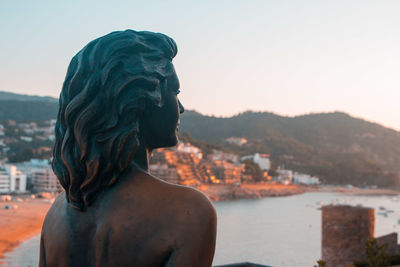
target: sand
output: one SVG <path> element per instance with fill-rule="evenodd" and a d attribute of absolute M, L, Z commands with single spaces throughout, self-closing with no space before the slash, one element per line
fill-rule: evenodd
<path fill-rule="evenodd" d="M 43 221 L 46 214 L 51 205 L 48 199 L 30 199 L 23 202 L 0 202 L 0 258 L 3 258 L 5 253 L 10 251 L 24 241 L 40 233 Z M 5 206 L 13 207 L 15 204 L 19 208 L 5 209 Z"/>
<path fill-rule="evenodd" d="M 44 217 L 51 205 L 49 199 L 34 199 L 21 202 L 0 202 L 0 260 L 7 253 L 24 241 L 40 233 Z M 202 191 L 213 201 L 219 201 L 248 198 L 255 198 L 285 196 L 299 194 L 306 192 L 335 192 L 347 194 L 376 195 L 399 195 L 400 191 L 391 189 L 360 189 L 355 187 L 351 188 L 336 186 L 321 186 L 317 187 L 311 186 L 273 184 L 243 184 L 239 186 L 231 185 L 213 185 L 207 184 L 197 188 Z M 6 205 L 11 206 L 18 205 L 18 209 L 4 209 Z"/>

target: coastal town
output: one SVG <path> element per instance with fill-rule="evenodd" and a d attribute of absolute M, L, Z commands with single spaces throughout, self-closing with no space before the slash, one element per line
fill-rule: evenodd
<path fill-rule="evenodd" d="M 195 187 L 201 190 L 204 185 L 222 185 L 236 187 L 247 184 L 270 184 L 289 185 L 293 184 L 316 185 L 320 183 L 318 178 L 286 169 L 281 166 L 277 167 L 272 176 L 270 155 L 266 153 L 257 153 L 240 157 L 234 154 L 214 149 L 210 153 L 206 153 L 199 148 L 188 142 L 180 142 L 176 147 L 159 149 L 154 151 L 150 161 L 149 172 L 153 175 L 168 182 L 178 184 Z M 51 152 L 54 139 L 54 128 L 55 120 L 43 121 L 40 126 L 35 122 L 18 122 L 9 120 L 0 125 L 0 194 L 21 194 L 46 192 L 51 193 L 58 193 L 61 188 L 51 167 Z M 247 142 L 246 138 L 238 137 L 230 137 L 226 141 L 237 146 L 241 146 Z"/>
<path fill-rule="evenodd" d="M 296 172 L 274 163 L 267 151 L 246 155 L 239 155 L 215 148 L 209 149 L 203 149 L 183 137 L 181 142 L 175 147 L 158 149 L 152 152 L 152 156 L 149 163 L 149 173 L 167 182 L 193 187 L 203 192 L 213 201 L 218 201 L 295 195 L 307 192 L 336 192 L 352 194 L 374 194 L 398 195 L 397 191 L 373 187 L 367 188 L 359 188 L 348 186 L 338 186 L 322 185 L 319 178 L 307 174 Z M 20 122 L 12 120 L 0 121 L 0 223 L 1 233 L 0 252 L 0 261 L 9 252 L 23 242 L 39 234 L 46 213 L 57 195 L 62 189 L 51 167 L 52 146 L 54 141 L 54 130 L 55 120 L 50 120 L 39 122 Z M 241 150 L 248 140 L 243 137 L 229 137 L 225 141 Z"/>
<path fill-rule="evenodd" d="M 32 122 L 8 120 L 0 122 L 0 225 L 2 232 L 0 247 L 0 257 L 17 246 L 21 242 L 39 233 L 45 214 L 57 195 L 62 189 L 51 167 L 52 148 L 54 141 L 54 132 L 55 120 Z M 319 184 L 319 179 L 306 174 L 301 174 L 278 166 L 271 174 L 271 167 L 272 163 L 269 154 L 264 151 L 250 155 L 242 156 L 215 149 L 206 152 L 187 141 L 182 141 L 176 147 L 159 149 L 153 151 L 149 166 L 149 173 L 167 182 L 194 187 L 206 194 L 212 201 L 217 201 L 244 198 L 259 198 L 267 196 L 280 196 L 304 193 L 304 188 L 301 184 L 313 186 Z M 248 142 L 244 137 L 230 137 L 226 141 L 239 147 Z"/>

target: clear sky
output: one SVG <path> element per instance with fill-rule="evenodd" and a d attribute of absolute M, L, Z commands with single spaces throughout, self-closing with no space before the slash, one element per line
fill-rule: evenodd
<path fill-rule="evenodd" d="M 58 96 L 70 59 L 89 41 L 112 31 L 129 29 L 163 32 L 176 40 L 179 52 L 174 61 L 181 85 L 180 97 L 186 108 L 196 110 L 204 114 L 230 116 L 246 110 L 267 111 L 291 116 L 314 112 L 341 111 L 400 130 L 400 1 L 366 0 L 309 1 L 305 0 L 247 1 L 221 0 L 183 1 L 100 1 L 0 1 L 0 90 L 28 94 Z"/>

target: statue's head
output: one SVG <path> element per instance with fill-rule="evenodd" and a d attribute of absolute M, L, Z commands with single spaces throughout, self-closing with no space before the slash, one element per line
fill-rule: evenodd
<path fill-rule="evenodd" d="M 56 138 L 53 153 L 53 168 L 66 193 L 67 199 L 74 207 L 81 210 L 92 202 L 98 193 L 115 183 L 120 175 L 128 169 L 139 146 L 144 146 L 149 149 L 177 145 L 177 126 L 180 114 L 184 110 L 176 96 L 179 91 L 179 82 L 171 61 L 177 52 L 176 44 L 171 38 L 159 33 L 126 30 L 109 34 L 92 41 L 73 57 L 69 66 L 60 96 L 59 109 L 55 131 Z"/>

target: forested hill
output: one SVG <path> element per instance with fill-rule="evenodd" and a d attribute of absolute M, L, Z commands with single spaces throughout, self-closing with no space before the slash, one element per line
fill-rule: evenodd
<path fill-rule="evenodd" d="M 11 100 L 26 101 L 30 101 L 49 102 L 58 103 L 58 99 L 52 97 L 44 96 L 27 95 L 17 94 L 9 92 L 0 91 L 0 100 Z"/>
<path fill-rule="evenodd" d="M 0 121 L 8 120 L 29 121 L 44 120 L 55 119 L 57 115 L 58 109 L 58 99 L 50 97 L 33 96 L 27 95 L 23 95 L 0 91 Z"/>
<path fill-rule="evenodd" d="M 315 114 L 293 117 L 285 117 L 266 112 L 247 112 L 228 118 L 205 116 L 193 111 L 185 111 L 181 118 L 180 133 L 189 133 L 193 142 L 204 148 L 210 148 L 210 144 L 216 147 L 242 155 L 258 152 L 270 154 L 273 166 L 283 165 L 287 168 L 306 173 L 319 176 L 324 182 L 333 183 L 362 185 L 367 184 L 388 185 L 399 184 L 400 162 L 400 132 L 395 131 L 370 122 L 352 117 L 344 113 L 333 113 Z M 23 96 L 4 92 L 0 92 L 0 121 L 8 120 L 33 121 L 55 119 L 58 111 L 58 100 L 54 98 L 30 96 Z M 249 143 L 241 147 L 224 142 L 227 137 L 244 137 L 248 139 Z"/>
<path fill-rule="evenodd" d="M 29 101 L 7 100 L 0 100 L 0 121 L 6 120 L 29 121 L 38 121 L 54 119 L 57 117 L 58 107 L 58 103 L 51 102 L 45 101 Z"/>
<path fill-rule="evenodd" d="M 194 139 L 203 140 L 209 143 L 220 144 L 226 150 L 238 153 L 242 155 L 257 152 L 267 153 L 271 154 L 272 161 L 276 164 L 284 164 L 285 167 L 319 176 L 327 182 L 347 184 L 392 184 L 397 183 L 400 170 L 400 132 L 386 128 L 374 123 L 352 117 L 347 114 L 338 112 L 333 113 L 313 114 L 294 117 L 285 117 L 266 112 L 247 112 L 228 118 L 221 118 L 204 116 L 191 110 L 182 114 L 180 131 L 189 133 Z M 248 139 L 249 143 L 241 147 L 229 144 L 223 141 L 229 137 L 244 137 Z"/>

